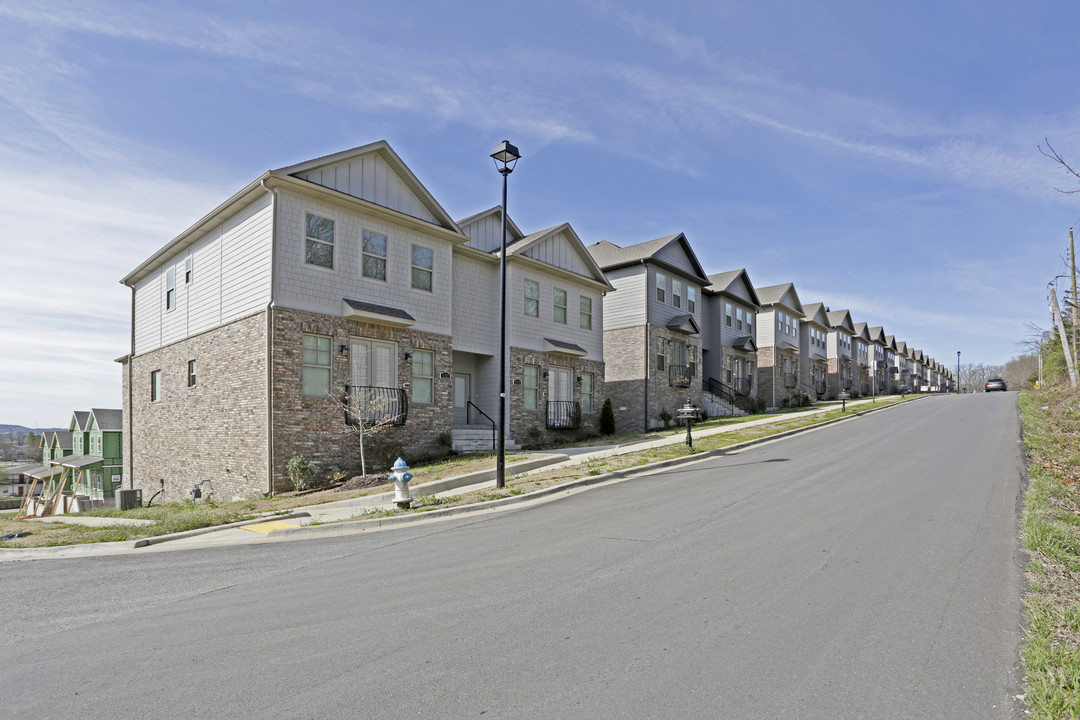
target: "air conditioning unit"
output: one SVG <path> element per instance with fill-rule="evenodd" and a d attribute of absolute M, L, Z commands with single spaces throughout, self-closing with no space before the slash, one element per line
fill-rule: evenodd
<path fill-rule="evenodd" d="M 142 489 L 120 489 L 116 491 L 116 507 L 120 510 L 127 510 L 142 506 Z"/>

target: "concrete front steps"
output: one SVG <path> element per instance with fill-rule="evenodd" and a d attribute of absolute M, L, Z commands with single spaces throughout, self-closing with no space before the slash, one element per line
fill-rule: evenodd
<path fill-rule="evenodd" d="M 452 431 L 452 441 L 451 446 L 454 451 L 459 453 L 488 452 L 495 450 L 492 443 L 492 426 L 474 426 L 453 427 Z M 520 446 L 507 438 L 505 444 L 505 450 L 520 450 Z"/>

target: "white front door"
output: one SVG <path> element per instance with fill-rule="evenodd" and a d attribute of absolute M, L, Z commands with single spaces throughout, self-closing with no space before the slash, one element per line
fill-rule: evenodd
<path fill-rule="evenodd" d="M 571 401 L 573 398 L 572 377 L 572 372 L 570 368 L 556 367 L 549 367 L 549 378 L 548 401 Z"/>

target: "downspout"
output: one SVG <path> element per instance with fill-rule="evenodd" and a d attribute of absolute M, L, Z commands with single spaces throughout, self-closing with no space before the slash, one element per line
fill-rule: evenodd
<path fill-rule="evenodd" d="M 645 325 L 645 334 L 644 383 L 644 432 L 649 433 L 649 393 L 650 371 L 651 366 L 650 362 L 651 346 L 650 327 L 647 314 L 647 321 Z"/>
<path fill-rule="evenodd" d="M 275 259 L 279 204 L 277 190 L 268 186 L 266 178 L 262 178 L 260 185 L 271 195 L 272 211 L 270 261 L 271 267 L 269 297 L 266 309 L 266 389 L 267 395 L 266 404 L 267 478 L 269 495 L 274 496 L 274 430 L 273 399 L 274 377 L 273 371 L 274 355 L 274 320 L 273 316 L 275 293 L 276 263 Z"/>
<path fill-rule="evenodd" d="M 134 489 L 134 474 L 133 449 L 134 445 L 133 428 L 133 416 L 134 412 L 133 391 L 134 376 L 133 371 L 133 365 L 135 354 L 135 288 L 132 284 L 131 291 L 130 349 L 127 367 L 127 382 L 128 408 L 127 419 L 128 465 L 129 489 Z"/>

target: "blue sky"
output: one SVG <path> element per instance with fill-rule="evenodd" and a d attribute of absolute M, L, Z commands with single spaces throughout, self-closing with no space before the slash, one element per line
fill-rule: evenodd
<path fill-rule="evenodd" d="M 510 181 L 510 213 L 526 233 L 568 220 L 587 244 L 606 239 L 622 246 L 684 231 L 708 273 L 744 267 L 757 286 L 793 281 L 802 300 L 844 309 L 953 367 L 956 361 L 999 364 L 1018 354 L 1029 322 L 1048 327 L 1046 283 L 1062 271 L 1069 226 L 1080 228 L 1080 197 L 1054 191 L 1077 185 L 1036 149 L 1046 139 L 1080 165 L 1080 80 L 1075 53 L 1080 6 L 1073 2 L 921 1 L 905 3 L 727 1 L 654 3 L 556 0 L 545 3 L 488 2 L 64 2 L 0 2 L 0 422 L 40 426 L 66 425 L 73 409 L 121 406 L 120 366 L 113 361 L 128 351 L 130 294 L 118 279 L 262 171 L 386 138 L 451 215 L 461 218 L 500 202 L 500 180 L 487 153 L 505 137 L 524 154 Z"/>

